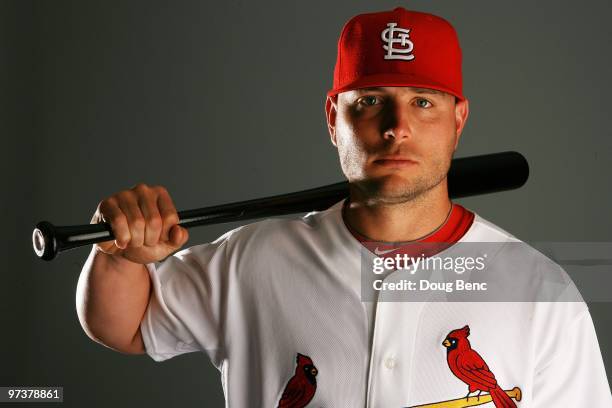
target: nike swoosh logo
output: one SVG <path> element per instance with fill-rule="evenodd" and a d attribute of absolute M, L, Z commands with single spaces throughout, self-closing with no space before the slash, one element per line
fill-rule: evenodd
<path fill-rule="evenodd" d="M 374 250 L 374 253 L 378 256 L 387 254 L 391 252 L 393 252 L 399 249 L 400 248 L 396 248 L 387 250 L 379 250 L 379 249 L 377 246 Z"/>

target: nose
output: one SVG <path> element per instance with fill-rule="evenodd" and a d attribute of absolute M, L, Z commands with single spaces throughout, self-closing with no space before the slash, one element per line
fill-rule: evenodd
<path fill-rule="evenodd" d="M 384 118 L 382 122 L 382 134 L 384 139 L 391 142 L 399 142 L 411 137 L 412 133 L 413 120 L 412 119 L 408 107 L 402 105 L 402 104 L 395 102 L 389 106 L 384 115 Z"/>

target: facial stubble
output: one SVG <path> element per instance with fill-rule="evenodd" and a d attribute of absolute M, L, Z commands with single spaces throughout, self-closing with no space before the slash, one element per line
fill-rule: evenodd
<path fill-rule="evenodd" d="M 415 202 L 424 198 L 428 192 L 445 182 L 452 160 L 452 151 L 430 163 L 430 170 L 417 169 L 425 164 L 421 162 L 414 165 L 419 173 L 413 177 L 402 179 L 402 182 L 396 182 L 391 187 L 388 178 L 394 177 L 392 174 L 378 177 L 369 177 L 360 165 L 360 157 L 364 157 L 359 148 L 353 144 L 340 148 L 340 162 L 346 177 L 355 188 L 357 197 L 352 197 L 367 206 L 378 205 L 394 205 Z"/>

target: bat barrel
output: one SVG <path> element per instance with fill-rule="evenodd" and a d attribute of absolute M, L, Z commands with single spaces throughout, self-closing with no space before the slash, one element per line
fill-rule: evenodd
<path fill-rule="evenodd" d="M 524 185 L 529 177 L 529 165 L 524 156 L 517 152 L 510 151 L 491 154 L 454 159 L 448 174 L 449 197 L 454 198 L 459 198 L 516 189 Z"/>
<path fill-rule="evenodd" d="M 306 212 L 324 210 L 349 195 L 349 183 L 345 181 L 329 185 L 292 193 L 178 212 L 179 225 L 188 228 L 205 225 Z M 458 198 L 520 188 L 527 180 L 529 173 L 528 162 L 519 152 L 502 152 L 493 154 L 453 159 L 448 175 L 449 197 Z M 56 226 L 45 220 L 37 224 L 32 234 L 33 248 L 36 255 L 40 258 L 48 261 L 54 259 L 60 252 L 74 248 L 114 239 L 111 227 L 106 223 L 65 226 Z"/>

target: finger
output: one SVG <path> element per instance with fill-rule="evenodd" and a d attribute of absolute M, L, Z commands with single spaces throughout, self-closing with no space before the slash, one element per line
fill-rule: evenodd
<path fill-rule="evenodd" d="M 162 221 L 161 240 L 165 241 L 169 241 L 169 231 L 173 226 L 178 224 L 179 220 L 178 214 L 172 199 L 166 189 L 160 186 L 157 191 L 158 191 L 157 205 L 159 210 Z"/>
<path fill-rule="evenodd" d="M 128 244 L 129 247 L 141 247 L 144 242 L 144 238 L 145 222 L 144 217 L 137 202 L 136 194 L 132 191 L 126 191 L 119 193 L 118 204 L 121 210 L 126 216 L 131 238 Z"/>
<path fill-rule="evenodd" d="M 131 236 L 129 229 L 127 218 L 118 205 L 116 198 L 112 197 L 100 203 L 99 210 L 102 220 L 110 225 L 112 231 L 115 238 L 114 244 L 119 248 L 122 249 L 126 248 L 128 243 L 130 242 Z"/>
<path fill-rule="evenodd" d="M 145 220 L 144 241 L 144 245 L 149 246 L 155 246 L 159 241 L 162 228 L 162 220 L 157 205 L 157 195 L 150 189 L 139 195 L 138 204 Z"/>

